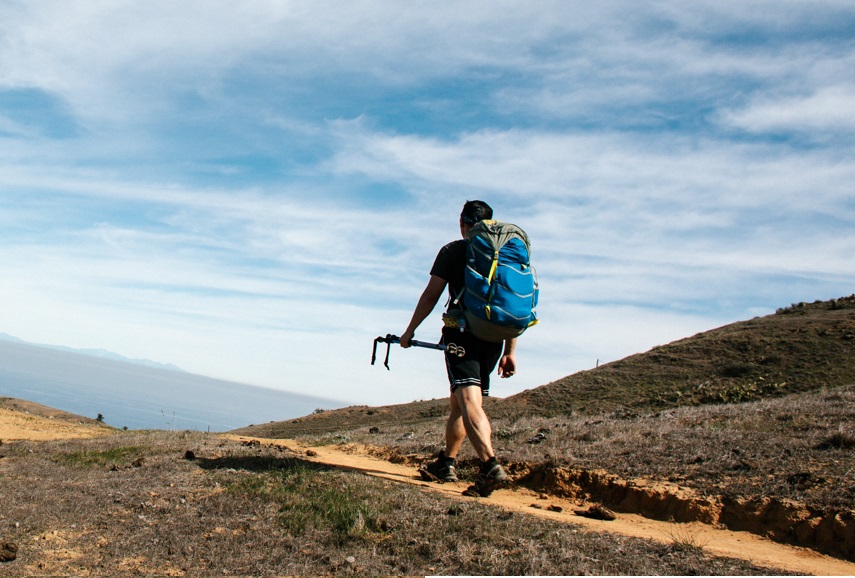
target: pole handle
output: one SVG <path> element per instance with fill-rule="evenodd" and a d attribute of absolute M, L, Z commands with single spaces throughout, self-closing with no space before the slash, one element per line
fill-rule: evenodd
<path fill-rule="evenodd" d="M 400 343 L 400 337 L 392 334 L 388 334 L 385 336 L 380 336 L 374 339 L 371 361 L 371 365 L 375 365 L 378 342 L 387 344 L 384 362 L 384 366 L 390 371 L 389 362 L 390 351 L 392 343 Z M 432 343 L 414 340 L 410 340 L 410 345 L 412 346 L 433 349 L 444 351 L 446 347 L 443 343 Z"/>

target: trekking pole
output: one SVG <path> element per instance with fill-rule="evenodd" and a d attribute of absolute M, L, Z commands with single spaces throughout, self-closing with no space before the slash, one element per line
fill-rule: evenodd
<path fill-rule="evenodd" d="M 400 343 L 400 337 L 388 333 L 385 337 L 382 336 L 378 337 L 374 340 L 371 364 L 375 365 L 377 348 L 378 343 L 386 343 L 387 347 L 384 365 L 390 371 L 389 360 L 391 345 L 395 343 Z M 431 343 L 414 340 L 410 340 L 410 345 L 412 346 L 440 350 L 444 351 L 446 347 L 443 343 Z"/>

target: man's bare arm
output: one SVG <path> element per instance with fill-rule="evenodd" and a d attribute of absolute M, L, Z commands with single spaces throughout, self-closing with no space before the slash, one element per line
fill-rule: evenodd
<path fill-rule="evenodd" d="M 431 275 L 429 282 L 422 293 L 416 306 L 410 322 L 407 328 L 401 336 L 400 341 L 401 346 L 406 348 L 410 346 L 410 340 L 414 337 L 415 331 L 424 320 L 430 315 L 443 293 L 447 284 L 447 281 L 435 275 Z"/>

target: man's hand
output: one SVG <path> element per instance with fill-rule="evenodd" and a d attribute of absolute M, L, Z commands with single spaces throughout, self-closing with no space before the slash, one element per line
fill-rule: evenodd
<path fill-rule="evenodd" d="M 517 338 L 506 339 L 504 343 L 504 350 L 498 366 L 498 374 L 503 378 L 507 378 L 513 376 L 516 372 L 515 349 Z"/>
<path fill-rule="evenodd" d="M 414 336 L 414 332 L 408 329 L 400 336 L 399 341 L 401 347 L 406 348 L 410 348 L 410 342 Z"/>
<path fill-rule="evenodd" d="M 512 354 L 505 354 L 500 359 L 498 367 L 498 374 L 503 378 L 508 378 L 513 376 L 516 372 L 516 367 L 515 356 Z"/>

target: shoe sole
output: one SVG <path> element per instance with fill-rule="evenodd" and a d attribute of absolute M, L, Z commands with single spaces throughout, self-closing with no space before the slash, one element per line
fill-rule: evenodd
<path fill-rule="evenodd" d="M 507 479 L 496 480 L 491 483 L 479 491 L 477 490 L 475 485 L 473 485 L 468 488 L 463 493 L 464 496 L 473 497 L 481 497 L 485 498 L 490 496 L 495 490 L 503 488 L 510 484 L 510 479 L 506 478 Z"/>

